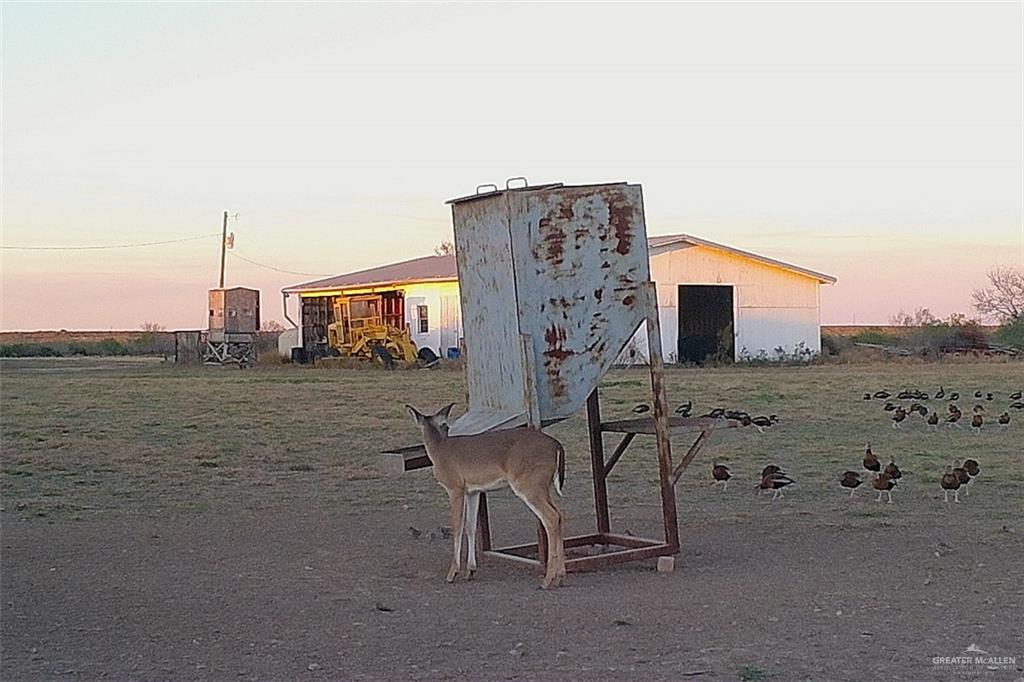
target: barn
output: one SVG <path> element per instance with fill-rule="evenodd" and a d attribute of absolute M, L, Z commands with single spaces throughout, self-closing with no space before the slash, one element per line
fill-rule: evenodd
<path fill-rule="evenodd" d="M 745 361 L 761 359 L 774 360 L 787 358 L 808 359 L 820 352 L 820 285 L 836 283 L 835 277 L 687 234 L 650 237 L 651 276 L 657 286 L 663 350 L 667 362 L 702 362 L 708 356 Z M 624 351 L 622 362 L 644 360 L 646 353 L 646 335 L 638 332 Z"/>
<path fill-rule="evenodd" d="M 820 351 L 819 286 L 835 283 L 835 277 L 687 234 L 650 237 L 651 275 L 657 286 L 664 354 L 667 362 L 702 362 L 709 356 L 740 361 L 763 359 L 810 358 Z M 287 287 L 283 290 L 286 318 L 297 327 L 291 342 L 311 350 L 326 342 L 327 325 L 333 322 L 332 302 L 335 297 L 370 293 L 383 295 L 390 324 L 407 329 L 418 347 L 429 347 L 442 357 L 460 345 L 461 331 L 458 279 L 454 255 L 425 257 Z M 646 335 L 641 328 L 624 350 L 619 360 L 628 365 L 646 360 Z M 299 298 L 296 321 L 287 313 L 290 296 Z"/>

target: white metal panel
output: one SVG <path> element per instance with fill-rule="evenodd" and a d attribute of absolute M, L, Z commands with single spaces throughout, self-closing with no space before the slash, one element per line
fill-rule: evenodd
<path fill-rule="evenodd" d="M 505 195 L 497 195 L 452 205 L 466 356 L 466 380 L 470 412 L 478 411 L 510 416 L 524 413 L 525 380 L 524 376 L 525 366 L 521 346 L 516 298 L 516 285 Z M 461 432 L 453 424 L 453 433 Z"/>
<path fill-rule="evenodd" d="M 800 348 L 800 344 L 815 354 L 820 352 L 820 330 L 818 324 L 818 313 L 816 308 L 766 308 L 740 307 L 738 311 L 736 347 L 737 360 L 764 358 L 773 360 L 780 359 L 776 349 L 781 347 L 785 355 L 792 356 Z"/>

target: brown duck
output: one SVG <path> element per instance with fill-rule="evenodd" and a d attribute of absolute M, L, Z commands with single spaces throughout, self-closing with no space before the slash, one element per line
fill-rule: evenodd
<path fill-rule="evenodd" d="M 943 475 L 940 480 L 940 485 L 944 492 L 944 499 L 947 504 L 949 502 L 948 495 L 950 491 L 954 491 L 954 502 L 960 503 L 958 490 L 961 484 L 958 475 L 954 473 L 952 467 L 947 466 Z"/>
<path fill-rule="evenodd" d="M 850 471 L 845 471 L 840 478 L 840 484 L 842 487 L 850 489 L 850 495 L 852 498 L 857 487 L 858 487 L 863 483 L 858 472 Z"/>
<path fill-rule="evenodd" d="M 873 453 L 869 444 L 866 448 L 863 463 L 864 468 L 870 471 L 877 472 L 881 471 L 881 464 L 877 457 Z"/>
<path fill-rule="evenodd" d="M 881 502 L 883 494 L 888 495 L 888 503 L 892 504 L 892 498 L 891 491 L 896 485 L 896 481 L 891 478 L 887 473 L 883 472 L 877 474 L 872 480 L 872 487 L 880 492 L 879 493 L 877 501 Z"/>
<path fill-rule="evenodd" d="M 729 469 L 725 465 L 715 464 L 712 470 L 712 475 L 716 486 L 719 482 L 723 483 L 723 493 L 727 488 L 728 481 L 731 477 Z"/>

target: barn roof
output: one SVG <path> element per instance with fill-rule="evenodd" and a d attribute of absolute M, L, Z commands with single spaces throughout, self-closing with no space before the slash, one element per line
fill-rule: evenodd
<path fill-rule="evenodd" d="M 451 255 L 428 256 L 298 284 L 282 289 L 286 293 L 337 290 L 348 288 L 380 286 L 395 284 L 404 284 L 437 281 L 454 281 L 458 279 L 455 256 Z"/>
<path fill-rule="evenodd" d="M 298 284 L 282 289 L 286 293 L 296 293 L 339 290 L 344 289 L 439 281 L 457 281 L 458 277 L 455 256 L 451 255 L 428 256 Z M 822 283 L 831 284 L 837 282 L 834 277 L 752 253 L 685 234 L 654 236 L 648 239 L 649 248 L 664 252 L 687 246 L 702 246 L 735 254 L 815 279 Z"/>
<path fill-rule="evenodd" d="M 772 266 L 815 279 L 819 282 L 825 284 L 833 284 L 837 281 L 835 277 L 822 273 L 742 250 L 686 234 L 675 234 L 650 237 L 648 241 L 650 249 L 664 252 L 688 246 L 703 246 L 711 249 L 718 250 L 754 260 Z"/>

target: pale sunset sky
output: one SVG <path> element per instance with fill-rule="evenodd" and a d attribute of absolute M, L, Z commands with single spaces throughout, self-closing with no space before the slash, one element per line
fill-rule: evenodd
<path fill-rule="evenodd" d="M 149 247 L 102 250 L 23 250 L 10 248 L 133 244 L 219 234 L 222 210 L 235 213 L 236 249 L 228 259 L 228 284 L 261 288 L 265 319 L 282 319 L 279 289 L 288 284 L 425 255 L 452 234 L 446 199 L 522 174 L 533 183 L 630 181 L 643 184 L 649 234 L 688 233 L 834 275 L 839 284 L 821 289 L 823 323 L 884 323 L 896 312 L 923 306 L 940 315 L 970 310 L 970 292 L 994 265 L 1024 266 L 1024 6 L 1021 2 L 373 4 L 325 3 L 1 3 L 2 16 L 2 306 L 2 329 L 133 329 L 148 321 L 174 328 L 205 327 L 206 289 L 217 285 L 218 236 Z"/>

